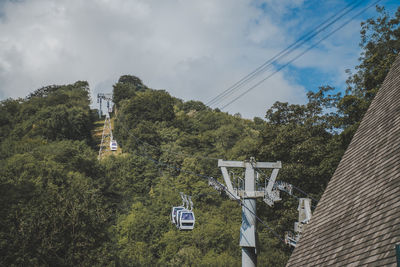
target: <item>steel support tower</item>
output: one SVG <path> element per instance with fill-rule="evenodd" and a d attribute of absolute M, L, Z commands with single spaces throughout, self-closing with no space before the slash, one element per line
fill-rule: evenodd
<path fill-rule="evenodd" d="M 99 112 L 99 118 L 101 118 L 103 114 L 102 107 L 102 100 L 105 100 L 107 104 L 107 113 L 111 113 L 112 111 L 112 105 L 113 94 L 111 93 L 98 93 L 97 96 L 97 103 L 99 103 L 99 109 L 98 114 Z"/>
<path fill-rule="evenodd" d="M 240 231 L 240 245 L 242 248 L 242 267 L 254 267 L 257 265 L 256 244 L 256 198 L 263 197 L 265 202 L 270 205 L 279 200 L 279 191 L 274 188 L 275 180 L 277 176 L 278 172 L 281 167 L 281 162 L 256 162 L 254 158 L 250 158 L 250 161 L 225 161 L 221 159 L 218 162 L 218 167 L 220 167 L 226 184 L 226 187 L 229 192 L 230 197 L 235 200 L 242 199 L 242 223 Z M 241 168 L 245 168 L 245 177 L 244 190 L 235 189 L 232 184 L 230 176 L 227 167 Z M 259 190 L 256 184 L 256 169 L 260 169 L 264 168 L 273 169 L 271 176 L 268 181 L 268 185 Z"/>

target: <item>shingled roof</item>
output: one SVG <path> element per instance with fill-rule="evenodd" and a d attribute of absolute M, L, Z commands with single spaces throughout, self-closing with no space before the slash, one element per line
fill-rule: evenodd
<path fill-rule="evenodd" d="M 323 195 L 313 215 L 312 219 L 299 242 L 290 259 L 287 266 L 361 266 L 365 265 L 380 266 L 396 266 L 395 244 L 400 242 L 400 57 L 398 56 L 378 93 L 372 102 Z"/>

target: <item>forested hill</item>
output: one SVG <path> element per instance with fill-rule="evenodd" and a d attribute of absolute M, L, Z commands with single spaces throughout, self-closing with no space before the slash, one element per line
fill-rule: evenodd
<path fill-rule="evenodd" d="M 347 94 L 341 95 L 328 85 L 308 93 L 308 103 L 299 105 L 278 102 L 266 111 L 265 118 L 244 119 L 208 107 L 197 101 L 183 101 L 172 96 L 167 91 L 148 88 L 137 76 L 123 75 L 113 87 L 115 111 L 112 115 L 115 127 L 114 134 L 122 149 L 122 154 L 109 156 L 99 161 L 97 157 L 98 145 L 92 137 L 97 114 L 95 110 L 90 110 L 89 85 L 81 81 L 68 85 L 43 87 L 23 99 L 5 100 L 0 103 L 0 238 L 0 266 L 183 266 L 187 265 L 212 266 L 240 266 L 239 230 L 241 222 L 241 206 L 208 186 L 207 176 L 212 176 L 222 181 L 216 159 L 243 160 L 253 156 L 259 161 L 282 161 L 283 169 L 279 172 L 278 179 L 292 184 L 319 199 L 370 102 L 383 80 L 400 48 L 399 37 L 400 9 L 394 18 L 390 18 L 380 9 L 380 18 L 364 24 L 361 31 L 363 52 L 356 73 L 349 76 Z M 297 199 L 282 193 L 282 199 L 272 209 L 260 200 L 257 213 L 280 237 L 284 238 L 284 231 L 293 230 L 293 224 L 297 219 Z M 260 266 L 284 266 L 291 252 L 289 248 L 262 224 L 258 224 L 258 262 Z M 193 196 L 196 224 L 194 231 L 180 232 L 170 222 L 171 207 L 181 203 L 179 191 Z M 296 191 L 297 197 L 303 197 L 302 192 Z M 266 178 L 260 175 L 260 183 Z M 241 171 L 235 170 L 239 178 Z"/>

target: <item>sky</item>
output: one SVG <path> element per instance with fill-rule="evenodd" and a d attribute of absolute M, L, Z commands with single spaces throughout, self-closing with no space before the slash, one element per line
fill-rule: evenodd
<path fill-rule="evenodd" d="M 90 0 L 0 0 L 0 99 L 24 97 L 38 88 L 53 84 L 69 84 L 79 80 L 89 81 L 94 107 L 97 93 L 109 93 L 120 76 L 128 74 L 138 76 L 149 88 L 166 90 L 173 96 L 186 100 L 197 100 L 206 103 L 231 86 L 315 27 L 354 1 L 346 0 L 312 1 L 298 0 Z M 345 89 L 346 69 L 352 69 L 357 65 L 360 52 L 360 22 L 376 14 L 375 9 L 371 8 L 293 62 L 289 60 L 309 47 L 310 43 L 300 47 L 287 57 L 281 59 L 246 86 L 211 106 L 233 114 L 240 113 L 244 118 L 264 117 L 267 109 L 276 101 L 300 104 L 306 102 L 306 92 L 324 85 L 335 86 L 339 91 Z M 316 42 L 374 1 L 362 1 L 360 6 L 316 37 Z M 228 106 L 223 107 L 228 103 L 287 63 L 287 67 L 276 73 Z M 393 15 L 400 2 L 393 0 L 382 0 L 379 4 L 384 6 Z"/>

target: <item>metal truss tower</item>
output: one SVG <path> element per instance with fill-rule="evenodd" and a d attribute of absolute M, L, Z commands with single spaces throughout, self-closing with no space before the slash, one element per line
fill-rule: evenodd
<path fill-rule="evenodd" d="M 112 111 L 112 105 L 113 94 L 111 93 L 98 93 L 97 98 L 97 103 L 99 103 L 99 109 L 98 114 L 99 112 L 99 117 L 101 118 L 103 114 L 102 109 L 102 101 L 105 100 L 107 104 L 107 113 L 111 113 Z"/>

